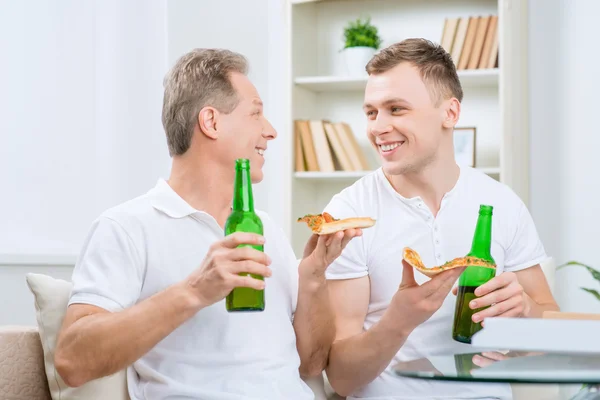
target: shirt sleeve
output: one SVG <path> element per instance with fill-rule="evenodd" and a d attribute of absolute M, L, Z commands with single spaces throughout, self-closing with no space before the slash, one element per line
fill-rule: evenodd
<path fill-rule="evenodd" d="M 326 270 L 326 278 L 332 280 L 361 278 L 368 275 L 367 256 L 365 249 L 365 233 L 363 230 L 363 235 L 357 238 L 353 238 L 346 246 L 342 253 Z M 355 208 L 339 194 L 334 196 L 324 210 L 337 219 L 341 219 L 355 217 L 359 215 Z"/>
<path fill-rule="evenodd" d="M 128 308 L 136 303 L 141 291 L 143 279 L 143 270 L 140 256 L 130 236 L 118 222 L 110 218 L 104 216 L 97 219 L 92 225 L 73 273 L 73 288 L 69 304 L 81 303 L 92 305 L 114 312 Z"/>
<path fill-rule="evenodd" d="M 514 272 L 528 268 L 540 263 L 546 259 L 547 255 L 543 246 L 532 218 L 524 203 L 520 203 L 516 224 L 516 229 L 511 241 L 507 249 L 505 260 L 505 271 L 510 271 Z"/>

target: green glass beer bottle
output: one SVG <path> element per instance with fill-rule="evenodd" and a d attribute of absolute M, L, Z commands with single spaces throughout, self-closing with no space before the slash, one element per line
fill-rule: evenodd
<path fill-rule="evenodd" d="M 248 232 L 263 235 L 263 225 L 261 220 L 254 210 L 252 186 L 250 171 L 250 164 L 248 159 L 237 159 L 235 166 L 235 175 L 232 211 L 225 224 L 225 234 L 226 236 L 235 232 Z M 232 290 L 226 298 L 226 308 L 228 312 L 241 311 L 263 311 L 265 307 L 264 290 L 258 290 L 246 287 L 237 287 Z M 247 245 L 243 244 L 238 247 L 249 246 L 261 251 L 265 251 L 263 245 Z M 257 279 L 264 280 L 263 276 L 252 274 L 245 274 L 243 273 L 239 275 L 249 275 Z"/>
<path fill-rule="evenodd" d="M 473 314 L 484 308 L 473 310 L 469 307 L 469 303 L 476 298 L 474 293 L 476 288 L 491 280 L 495 275 L 496 269 L 477 266 L 467 266 L 459 278 L 456 304 L 452 336 L 454 340 L 465 343 L 471 343 L 472 336 L 482 328 L 480 323 L 473 323 L 472 318 Z M 495 264 L 495 262 L 491 255 L 491 238 L 493 207 L 488 205 L 481 205 L 472 244 L 471 250 L 467 256 L 475 257 L 486 260 Z"/>

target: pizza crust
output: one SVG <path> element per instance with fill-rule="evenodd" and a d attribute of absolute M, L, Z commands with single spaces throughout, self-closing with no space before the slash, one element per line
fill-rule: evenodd
<path fill-rule="evenodd" d="M 476 266 L 495 269 L 496 265 L 485 260 L 475 257 L 459 257 L 442 265 L 429 268 L 425 266 L 419 254 L 414 250 L 406 246 L 403 250 L 403 259 L 411 266 L 428 277 L 432 277 L 440 273 L 451 269 L 469 266 Z"/>
<path fill-rule="evenodd" d="M 298 222 L 305 222 L 313 233 L 320 235 L 332 234 L 333 233 L 349 229 L 365 229 L 374 226 L 376 221 L 369 217 L 355 217 L 343 219 L 336 219 L 326 212 L 322 214 L 310 214 L 300 218 L 298 218 Z"/>
<path fill-rule="evenodd" d="M 363 229 L 371 227 L 375 224 L 375 220 L 367 217 L 356 217 L 330 222 L 326 222 L 321 225 L 319 231 L 318 229 L 315 233 L 323 235 L 325 234 L 329 234 L 348 229 L 357 228 Z"/>

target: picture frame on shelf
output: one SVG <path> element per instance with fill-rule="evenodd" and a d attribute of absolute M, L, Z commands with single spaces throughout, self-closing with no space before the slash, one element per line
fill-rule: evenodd
<path fill-rule="evenodd" d="M 463 166 L 476 167 L 476 127 L 455 127 L 453 137 L 455 157 L 457 164 Z"/>

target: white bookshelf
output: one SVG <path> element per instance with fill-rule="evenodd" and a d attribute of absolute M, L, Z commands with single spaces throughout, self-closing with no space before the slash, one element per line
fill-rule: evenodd
<path fill-rule="evenodd" d="M 528 146 L 526 45 L 527 41 L 527 1 L 497 0 L 287 0 L 287 40 L 289 53 L 286 89 L 289 93 L 286 116 L 288 120 L 286 144 L 290 160 L 287 166 L 291 182 L 285 189 L 289 191 L 284 209 L 289 216 L 286 226 L 296 252 L 299 256 L 310 233 L 305 225 L 295 223 L 298 217 L 308 213 L 319 213 L 332 196 L 362 177 L 379 167 L 378 157 L 368 142 L 366 135 L 366 119 L 361 109 L 367 77 L 349 77 L 345 71 L 343 55 L 343 29 L 347 22 L 370 15 L 372 23 L 378 27 L 384 47 L 409 37 L 423 37 L 440 43 L 445 18 L 491 15 L 499 15 L 499 67 L 492 69 L 460 70 L 459 75 L 464 91 L 461 118 L 457 127 L 476 127 L 476 168 L 513 188 L 527 204 L 528 200 Z M 370 171 L 341 172 L 295 172 L 293 168 L 294 119 L 325 119 L 349 124 L 369 162 Z"/>

